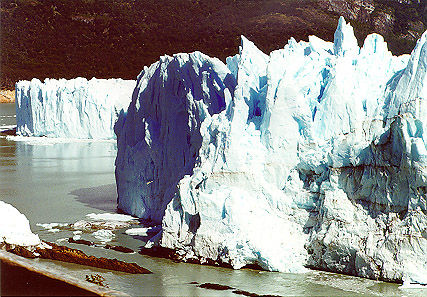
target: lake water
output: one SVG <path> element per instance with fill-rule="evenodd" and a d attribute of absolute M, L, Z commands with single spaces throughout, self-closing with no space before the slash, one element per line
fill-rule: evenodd
<path fill-rule="evenodd" d="M 1 138 L 0 140 L 0 199 L 13 205 L 29 219 L 33 232 L 39 235 L 41 239 L 54 242 L 73 235 L 72 231 L 49 232 L 35 224 L 40 223 L 72 223 L 86 218 L 86 214 L 95 213 L 116 212 L 116 195 L 114 173 L 114 161 L 116 153 L 116 142 L 48 142 L 44 139 Z M 383 296 L 419 296 L 427 294 L 427 290 L 407 289 L 399 289 L 399 285 L 324 272 L 314 271 L 303 274 L 294 274 L 248 270 L 236 270 L 174 262 L 138 254 L 125 254 L 100 248 L 71 244 L 62 241 L 61 244 L 80 249 L 88 254 L 118 259 L 129 262 L 135 262 L 153 272 L 149 275 L 134 275 L 45 260 L 34 260 L 39 264 L 85 281 L 85 275 L 98 273 L 104 277 L 110 288 L 134 295 L 229 296 L 239 296 L 230 291 L 217 291 L 200 288 L 190 282 L 207 283 L 216 283 L 259 294 L 270 294 L 286 296 L 331 296 L 335 295 L 346 296 L 362 295 Z M 116 230 L 116 237 L 112 243 L 138 250 L 143 244 L 140 239 L 125 234 L 123 230 Z M 0 126 L 15 125 L 15 113 L 14 104 L 0 104 Z"/>

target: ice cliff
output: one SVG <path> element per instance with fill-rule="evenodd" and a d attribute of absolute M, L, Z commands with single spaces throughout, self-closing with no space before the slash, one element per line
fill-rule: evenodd
<path fill-rule="evenodd" d="M 43 83 L 37 79 L 29 81 L 19 81 L 16 85 L 16 104 L 17 134 L 24 136 L 39 136 L 69 138 L 111 139 L 115 137 L 114 130 L 114 125 L 120 111 L 129 105 L 136 82 L 131 80 L 111 79 L 92 79 L 88 81 L 83 77 L 69 80 L 46 79 Z"/>
<path fill-rule="evenodd" d="M 129 213 L 162 225 L 162 231 L 148 241 L 147 247 L 157 245 L 174 250 L 185 260 L 231 264 L 235 269 L 254 263 L 266 269 L 298 273 L 309 267 L 383 280 L 427 282 L 427 155 L 425 134 L 427 119 L 427 32 L 422 36 L 412 54 L 398 57 L 392 56 L 381 36 L 376 34 L 369 35 L 360 49 L 351 26 L 341 17 L 333 44 L 310 35 L 308 42 L 291 39 L 286 46 L 267 55 L 258 50 L 252 42 L 243 37 L 239 54 L 227 59 L 227 64 L 198 52 L 164 57 L 140 73 L 128 112 L 121 114 L 115 127 L 118 144 L 116 171 L 119 207 Z"/>

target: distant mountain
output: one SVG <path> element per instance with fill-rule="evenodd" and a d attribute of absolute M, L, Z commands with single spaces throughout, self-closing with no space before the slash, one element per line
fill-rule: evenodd
<path fill-rule="evenodd" d="M 1 60 L 0 87 L 13 87 L 16 81 L 36 77 L 72 78 L 77 76 L 102 78 L 117 77 L 133 80 L 145 64 L 149 65 L 162 55 L 199 50 L 205 53 L 222 59 L 237 52 L 242 33 L 266 52 L 283 47 L 290 37 L 307 40 L 308 35 L 314 34 L 326 40 L 332 40 L 338 17 L 342 14 L 354 27 L 360 43 L 367 34 L 374 32 L 382 34 L 388 42 L 390 50 L 395 54 L 409 53 L 422 33 L 427 29 L 427 5 L 425 0 L 240 0 L 210 0 L 13 0 L 1 2 Z"/>

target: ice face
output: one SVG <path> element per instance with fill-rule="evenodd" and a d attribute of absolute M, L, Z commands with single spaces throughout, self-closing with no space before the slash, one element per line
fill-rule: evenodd
<path fill-rule="evenodd" d="M 413 269 L 415 262 L 422 275 L 427 274 L 427 204 L 425 125 L 426 71 L 427 45 L 425 33 L 410 56 L 393 57 L 381 35 L 373 34 L 367 37 L 362 48 L 358 47 L 352 27 L 340 18 L 333 44 L 311 35 L 308 42 L 291 39 L 285 47 L 266 55 L 243 36 L 239 54 L 227 59 L 227 64 L 199 53 L 166 56 L 141 72 L 128 112 L 121 114 L 116 125 L 118 144 L 116 171 L 119 207 L 129 213 L 162 224 L 162 230 L 146 246 L 158 245 L 176 250 L 184 259 L 232 264 L 235 269 L 254 263 L 268 270 L 299 272 L 311 267 L 377 279 L 392 280 L 417 279 Z"/>
<path fill-rule="evenodd" d="M 132 93 L 135 87 L 135 81 L 127 81 L 119 79 L 92 79 L 88 81 L 84 77 L 68 80 L 62 79 L 58 80 L 52 79 L 46 79 L 43 83 L 37 79 L 29 81 L 21 81 L 16 84 L 17 135 L 26 136 L 40 136 L 66 138 L 111 139 L 115 137 L 113 126 L 121 109 L 127 108 L 130 102 Z"/>
<path fill-rule="evenodd" d="M 178 183 L 185 175 L 192 174 L 199 158 L 198 154 L 202 145 L 201 124 L 230 105 L 231 95 L 234 91 L 235 79 L 225 65 L 217 59 L 212 59 L 200 53 L 196 52 L 191 54 L 180 54 L 173 57 L 165 56 L 149 68 L 145 68 L 138 78 L 137 87 L 139 91 L 135 92 L 127 113 L 122 113 L 116 125 L 117 137 L 121 150 L 117 157 L 116 164 L 116 177 L 120 194 L 119 207 L 128 212 L 143 218 L 161 222 L 165 209 L 172 198 Z M 131 162 L 135 166 L 128 166 Z"/>

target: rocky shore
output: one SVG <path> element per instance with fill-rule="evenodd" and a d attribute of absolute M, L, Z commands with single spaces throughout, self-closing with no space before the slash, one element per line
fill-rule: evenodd
<path fill-rule="evenodd" d="M 93 267 L 135 274 L 150 274 L 150 271 L 134 263 L 128 263 L 115 259 L 109 259 L 102 257 L 98 257 L 87 255 L 82 251 L 64 246 L 60 246 L 50 242 L 43 242 L 41 245 L 33 247 L 27 247 L 16 245 L 4 244 L 3 247 L 6 251 L 23 257 L 32 259 L 37 258 L 55 260 L 83 265 Z"/>
<path fill-rule="evenodd" d="M 44 296 L 50 295 L 63 296 L 127 296 L 127 294 L 74 278 L 59 271 L 48 269 L 39 263 L 36 263 L 32 260 L 23 258 L 0 249 L 1 271 L 1 292 L 3 296 L 10 296 L 14 295 L 19 296 L 31 295 Z"/>

